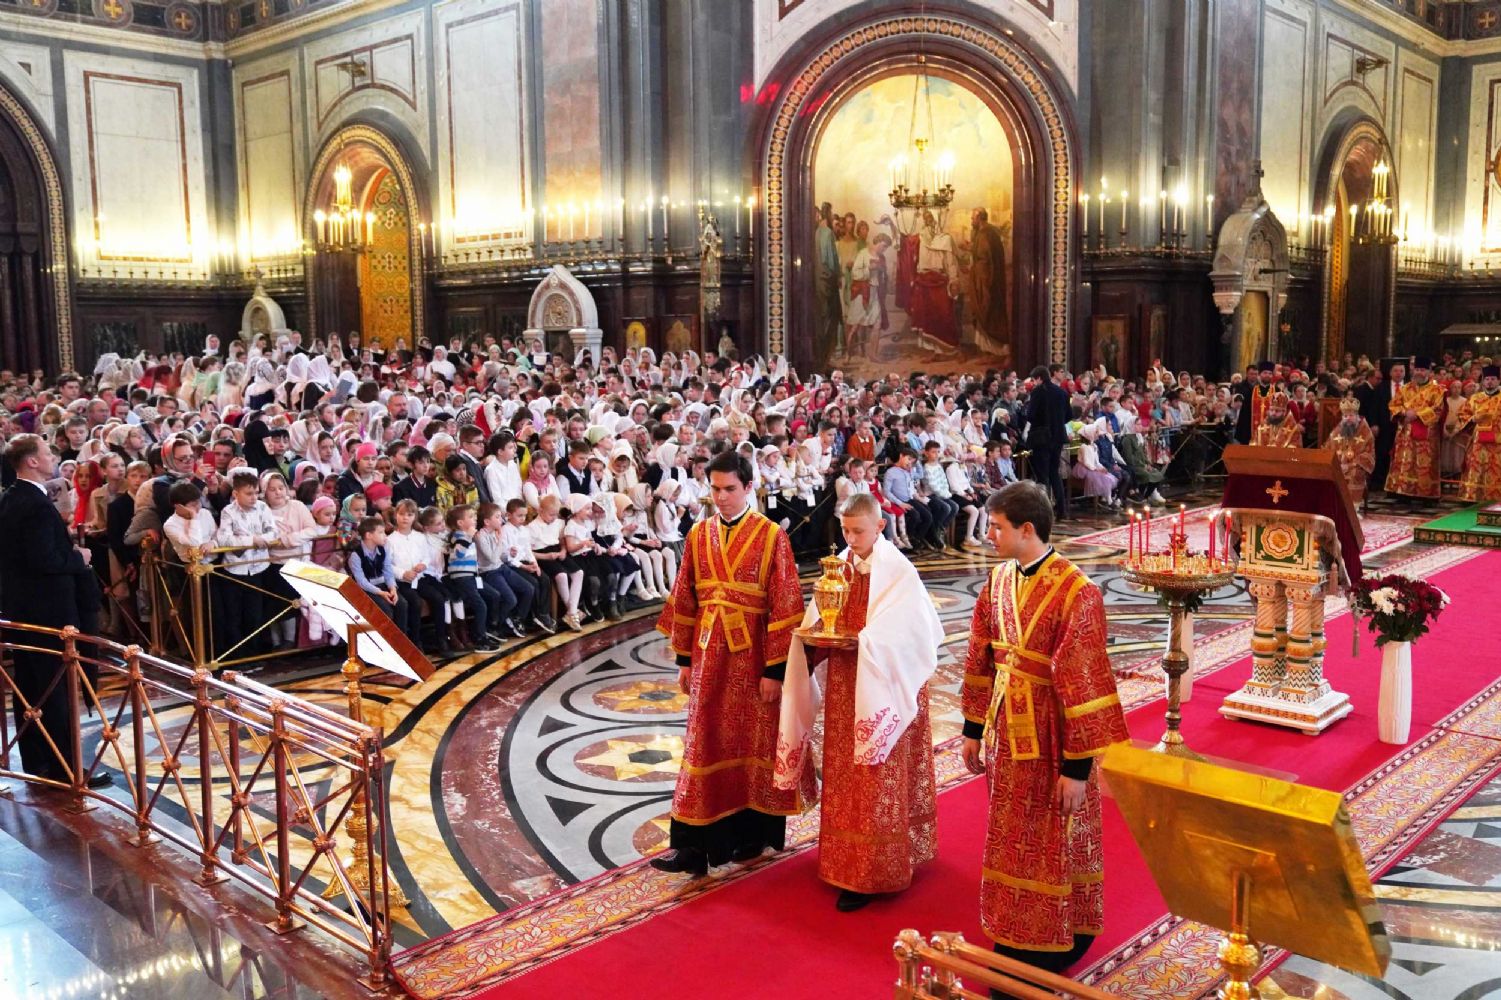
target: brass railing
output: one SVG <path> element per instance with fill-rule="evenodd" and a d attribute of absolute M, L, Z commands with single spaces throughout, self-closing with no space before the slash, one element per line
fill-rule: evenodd
<path fill-rule="evenodd" d="M 390 889 L 385 847 L 382 730 L 227 671 L 218 679 L 208 669 L 191 668 L 69 628 L 59 630 L 0 620 L 0 775 L 64 793 L 71 812 L 107 806 L 128 816 L 136 829 L 129 842 L 137 847 L 161 839 L 192 853 L 201 868 L 194 880 L 205 886 L 232 878 L 271 902 L 275 912 L 268 926 L 282 934 L 310 924 L 363 954 L 368 966 L 367 987 L 383 989 L 390 950 Z M 64 777 L 37 777 L 21 771 L 17 743 L 28 734 L 44 759 L 27 763 Z M 107 765 L 120 772 L 116 784 L 100 791 L 88 784 Z M 99 719 L 96 749 L 85 751 L 85 712 Z M 43 706 L 56 706 L 53 725 L 66 718 L 66 732 L 49 731 L 43 724 Z M 352 860 L 346 863 L 337 850 L 340 833 L 351 843 Z M 354 660 L 351 701 L 358 697 L 358 662 Z M 28 684 L 17 686 L 16 672 L 29 671 Z"/>
<path fill-rule="evenodd" d="M 294 645 L 286 649 L 252 652 L 248 645 L 288 613 L 296 615 L 301 601 L 267 589 L 228 571 L 224 563 L 210 560 L 227 554 L 249 551 L 249 546 L 215 546 L 182 562 L 165 559 L 150 541 L 142 544 L 140 585 L 147 588 L 151 613 L 149 633 L 150 648 L 166 655 L 177 655 L 190 664 L 215 670 L 305 652 Z M 226 649 L 219 650 L 213 630 L 213 580 L 217 579 L 273 604 L 260 625 Z M 257 559 L 261 569 L 272 566 L 270 554 L 265 549 Z M 339 537 L 335 533 L 307 540 L 310 544 Z"/>
<path fill-rule="evenodd" d="M 1058 1000 L 1060 995 L 1078 1000 L 1115 1000 L 1109 994 L 1066 978 L 970 944 L 958 932 L 939 932 L 927 943 L 916 930 L 908 929 L 900 933 L 892 949 L 900 967 L 894 993 L 895 1000 L 988 1000 L 990 989 L 1020 1000 Z M 980 986 L 980 992 L 966 987 L 965 981 Z"/>

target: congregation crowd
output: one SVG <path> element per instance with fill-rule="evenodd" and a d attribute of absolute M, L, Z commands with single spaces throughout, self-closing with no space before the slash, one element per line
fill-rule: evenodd
<path fill-rule="evenodd" d="M 0 425 L 11 444 L 7 486 L 21 451 L 41 456 L 44 490 L 91 560 L 105 597 L 105 631 L 118 636 L 153 613 L 140 582 L 143 548 L 154 550 L 163 580 L 181 579 L 187 563 L 212 563 L 214 649 L 244 654 L 330 642 L 278 571 L 290 559 L 305 559 L 348 572 L 416 643 L 440 655 L 454 648 L 492 648 L 504 638 L 609 619 L 670 593 L 688 528 L 712 512 L 706 467 L 720 452 L 737 451 L 751 463 L 757 507 L 788 532 L 799 555 L 821 555 L 834 540 L 839 502 L 869 492 L 881 506 L 886 537 L 910 553 L 981 548 L 987 495 L 1022 477 L 1047 485 L 1060 519 L 1077 496 L 1099 507 L 1160 503 L 1163 481 L 1187 481 L 1213 463 L 1226 442 L 1263 439 L 1263 424 L 1294 428 L 1277 444 L 1316 445 L 1319 397 L 1350 397 L 1341 428 L 1366 423 L 1376 452 L 1364 472 L 1384 477 L 1405 415 L 1391 403 L 1407 373 L 1347 357 L 1342 366 L 1264 364 L 1221 384 L 1154 365 L 1139 379 L 1051 367 L 956 376 L 915 372 L 857 381 L 838 371 L 803 378 L 781 358 L 607 349 L 566 358 L 504 336 L 388 350 L 334 338 L 307 343 L 291 332 L 221 345 L 211 336 L 199 357 L 101 356 L 91 376 L 0 373 Z M 1414 373 L 1439 399 L 1433 452 L 1462 472 L 1467 448 L 1495 431 L 1465 400 L 1496 398 L 1495 369 L 1465 353 Z"/>

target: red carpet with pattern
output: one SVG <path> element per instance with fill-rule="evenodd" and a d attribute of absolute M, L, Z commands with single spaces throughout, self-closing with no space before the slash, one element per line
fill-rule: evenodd
<path fill-rule="evenodd" d="M 604 982 L 613 998 L 655 997 L 669 983 L 693 983 L 717 997 L 868 997 L 884 995 L 895 973 L 890 944 L 900 929 L 962 930 L 970 941 L 985 942 L 975 909 L 985 817 L 985 783 L 972 779 L 940 795 L 940 854 L 907 892 L 848 915 L 834 911 L 835 890 L 817 881 L 815 849 L 763 863 L 760 871 L 565 953 L 555 960 L 486 988 L 463 992 L 468 997 L 597 995 Z M 1453 780 L 1387 808 L 1360 830 L 1368 859 L 1383 867 L 1459 802 L 1448 799 L 1501 766 L 1501 726 L 1476 717 L 1476 708 L 1501 708 L 1501 692 L 1489 690 L 1501 661 L 1501 634 L 1491 581 L 1501 569 L 1501 553 L 1486 553 L 1431 577 L 1452 596 L 1456 606 L 1416 648 L 1412 743 L 1406 749 L 1376 741 L 1376 714 L 1380 657 L 1368 634 L 1362 635 L 1360 657 L 1351 655 L 1351 618 L 1345 614 L 1329 622 L 1326 672 L 1334 686 L 1350 695 L 1356 711 L 1316 739 L 1277 727 L 1223 720 L 1217 706 L 1249 674 L 1249 658 L 1198 681 L 1192 702 L 1184 707 L 1184 731 L 1192 747 L 1222 761 L 1243 761 L 1307 784 L 1341 790 L 1416 787 L 1415 776 L 1439 770 L 1425 755 L 1465 740 Z M 1213 982 L 1208 966 L 1182 978 L 1182 992 L 1139 993 L 1131 986 L 1132 966 L 1168 933 L 1165 907 L 1114 805 L 1106 799 L 1106 932 L 1076 971 L 1121 995 L 1198 996 Z M 1129 715 L 1133 738 L 1154 742 L 1162 729 L 1160 700 Z M 1375 784 L 1360 780 L 1387 766 Z"/>

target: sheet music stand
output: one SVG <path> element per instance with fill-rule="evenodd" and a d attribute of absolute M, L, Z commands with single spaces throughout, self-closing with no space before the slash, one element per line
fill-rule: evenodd
<path fill-rule="evenodd" d="M 1250 981 L 1262 958 L 1255 940 L 1365 975 L 1382 976 L 1390 956 L 1390 946 L 1341 794 L 1181 757 L 1152 753 L 1124 743 L 1110 747 L 1102 760 L 1103 775 L 1172 914 L 1227 931 L 1219 953 L 1228 981 L 1220 993 L 1221 1000 L 1246 1000 L 1260 996 Z"/>

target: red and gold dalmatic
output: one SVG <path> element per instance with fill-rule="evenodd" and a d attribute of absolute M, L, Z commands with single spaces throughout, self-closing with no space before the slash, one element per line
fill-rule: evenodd
<path fill-rule="evenodd" d="M 816 793 L 811 761 L 797 791 L 781 791 L 773 783 L 780 705 L 760 700 L 760 681 L 768 669 L 785 665 L 792 629 L 802 621 L 804 610 L 795 559 L 786 533 L 753 509 L 728 529 L 718 515 L 694 526 L 687 538 L 683 563 L 656 627 L 666 635 L 679 661 L 691 660 L 691 689 L 682 763 L 675 789 L 671 816 L 675 822 L 705 828 L 749 809 L 773 818 L 799 814 Z"/>
<path fill-rule="evenodd" d="M 1276 425 L 1263 420 L 1255 429 L 1252 444 L 1262 446 L 1292 448 L 1302 447 L 1302 425 L 1288 416 Z"/>
<path fill-rule="evenodd" d="M 961 705 L 969 729 L 983 723 L 990 800 L 981 889 L 981 926 L 997 944 L 1034 951 L 1068 952 L 1076 935 L 1099 935 L 1103 921 L 1103 865 L 1101 801 L 1096 767 L 1090 768 L 1084 808 L 1066 820 L 1054 801 L 1063 761 L 1092 758 L 1129 736 L 1106 650 L 1106 627 L 1102 594 L 1075 565 L 1054 553 L 1029 577 L 1011 561 L 996 568 L 976 601 Z"/>
<path fill-rule="evenodd" d="M 831 649 L 827 663 L 819 853 L 819 877 L 825 882 L 844 889 L 867 894 L 896 892 L 909 887 L 916 867 L 934 859 L 936 852 L 936 791 L 928 687 L 919 693 L 917 714 L 882 764 L 855 763 L 855 688 L 858 651 Z M 854 635 L 865 627 L 870 585 L 870 575 L 856 573 L 838 624 L 839 631 Z"/>
<path fill-rule="evenodd" d="M 1251 432 L 1253 441 L 1264 419 L 1271 395 L 1275 390 L 1269 386 L 1263 386 L 1259 382 L 1252 387 L 1250 395 L 1251 419 Z"/>
<path fill-rule="evenodd" d="M 1438 499 L 1441 493 L 1440 474 L 1440 430 L 1444 408 L 1444 389 L 1435 381 L 1431 380 L 1422 386 L 1410 381 L 1399 388 L 1389 403 L 1389 410 L 1394 419 L 1401 418 L 1408 409 L 1416 412 L 1416 420 L 1402 420 L 1397 433 L 1385 488 L 1387 492 L 1416 497 Z"/>
<path fill-rule="evenodd" d="M 1467 451 L 1460 489 L 1460 499 L 1469 502 L 1488 502 L 1501 500 L 1501 393 L 1488 393 L 1482 391 L 1468 398 L 1460 409 L 1460 421 L 1462 425 L 1473 420 L 1475 426 L 1471 443 Z"/>
<path fill-rule="evenodd" d="M 1333 428 L 1324 446 L 1334 452 L 1352 501 L 1359 505 L 1365 498 L 1369 476 L 1375 467 L 1375 440 L 1369 425 L 1361 418 L 1353 433 L 1347 433 L 1342 423 Z"/>

